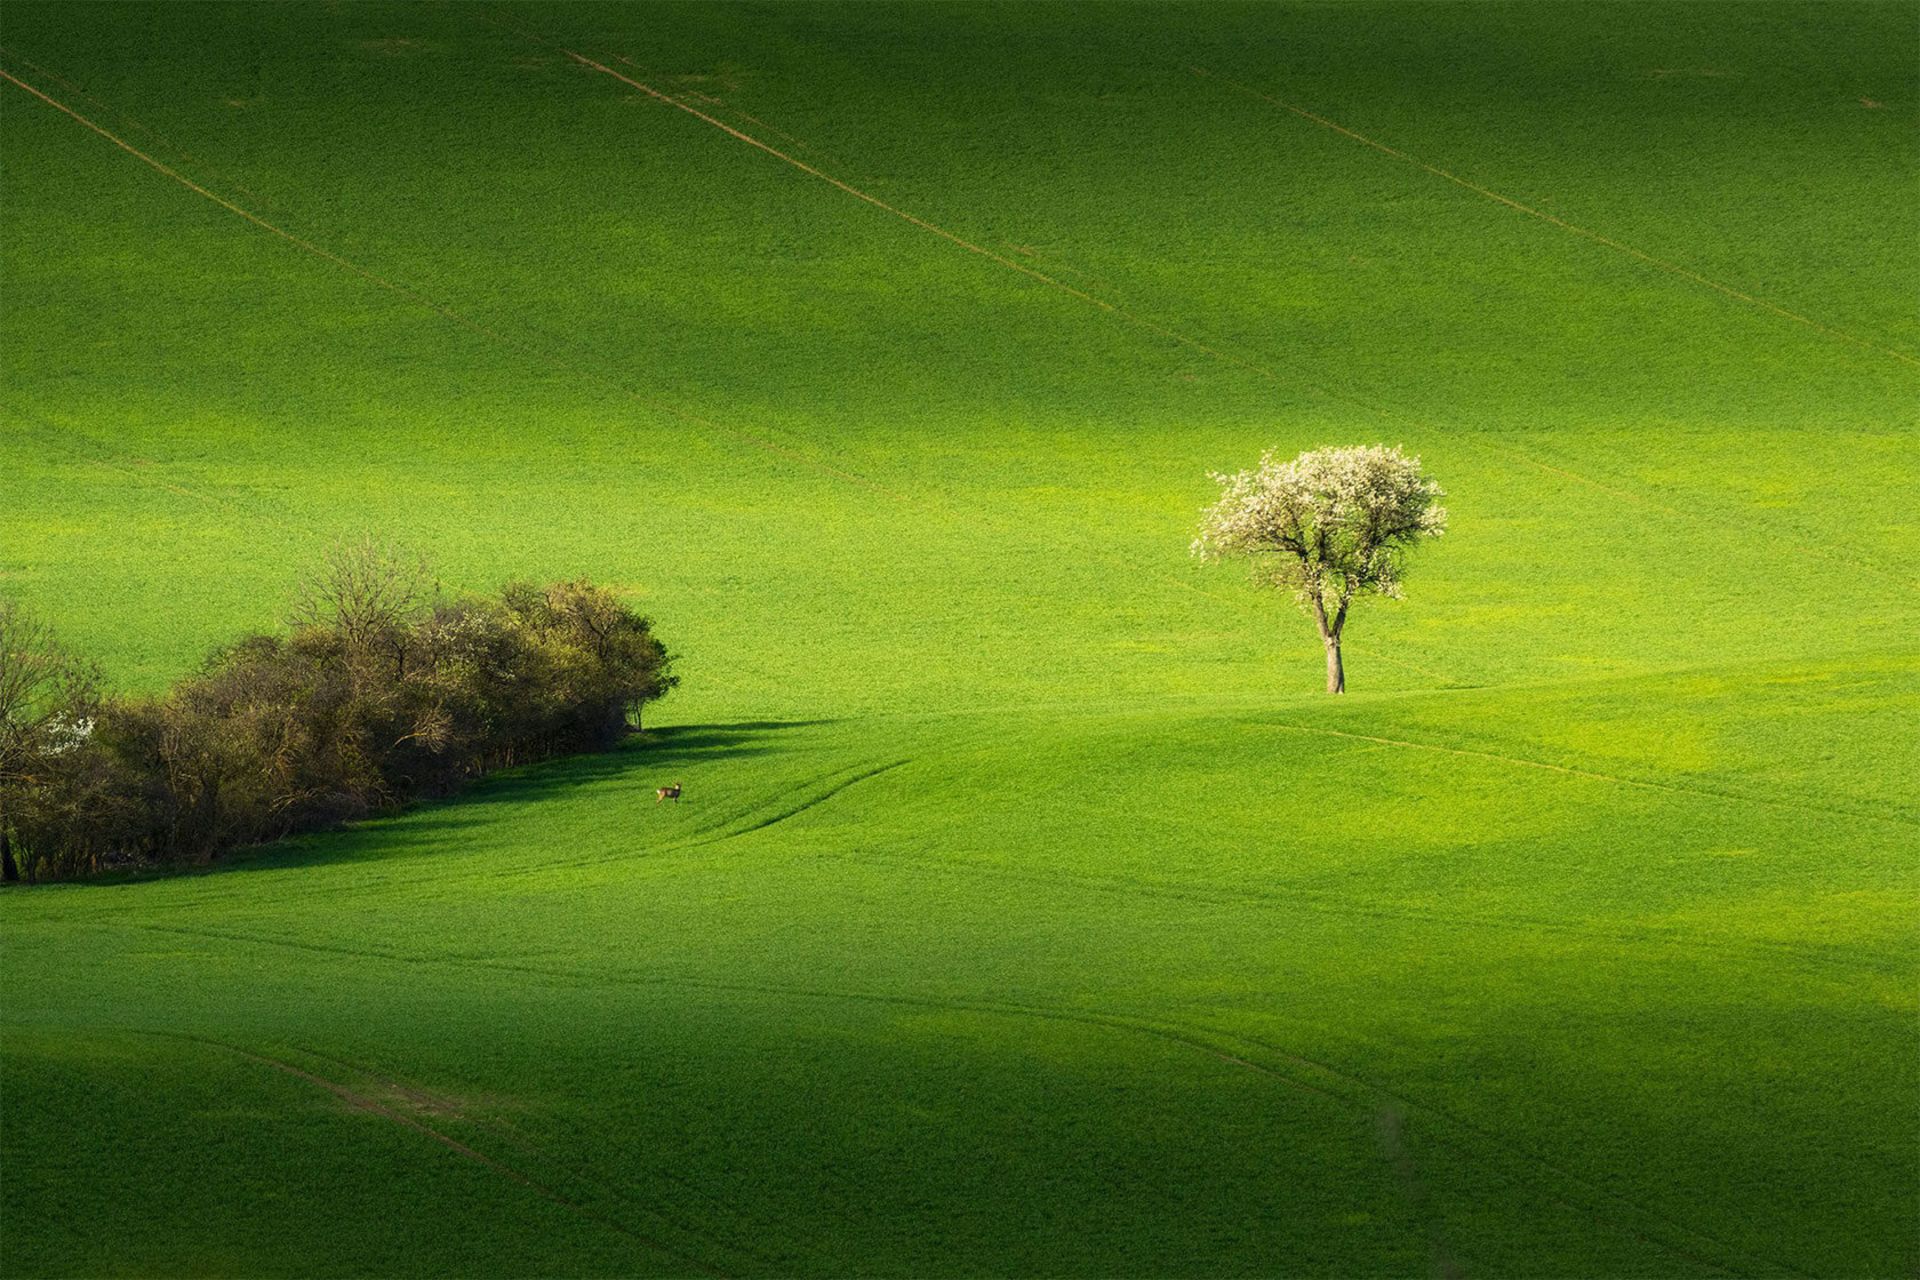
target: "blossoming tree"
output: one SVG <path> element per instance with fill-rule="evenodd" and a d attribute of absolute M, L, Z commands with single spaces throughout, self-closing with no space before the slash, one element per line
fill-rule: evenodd
<path fill-rule="evenodd" d="M 1399 599 L 1405 557 L 1421 539 L 1441 536 L 1447 523 L 1441 487 L 1422 472 L 1419 459 L 1385 446 L 1321 448 L 1282 462 L 1269 450 L 1254 470 L 1211 475 L 1223 488 L 1219 499 L 1205 511 L 1191 551 L 1204 560 L 1246 556 L 1252 563 L 1257 581 L 1291 590 L 1302 609 L 1314 618 L 1326 650 L 1328 693 L 1343 693 L 1345 686 L 1340 640 L 1354 599 L 1372 593 Z"/>

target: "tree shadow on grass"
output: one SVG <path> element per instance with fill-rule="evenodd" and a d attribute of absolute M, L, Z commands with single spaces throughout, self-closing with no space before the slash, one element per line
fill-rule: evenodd
<path fill-rule="evenodd" d="M 477 780 L 456 796 L 418 802 L 398 811 L 335 830 L 300 834 L 275 843 L 240 848 L 206 867 L 143 869 L 65 883 L 69 888 L 250 871 L 274 871 L 344 862 L 373 863 L 431 854 L 457 839 L 461 831 L 494 821 L 488 807 L 503 803 L 527 805 L 596 785 L 623 783 L 651 786 L 676 781 L 679 772 L 726 760 L 773 754 L 797 748 L 791 737 L 797 731 L 836 723 L 829 719 L 677 725 L 636 733 L 609 751 L 564 757 L 499 771 Z"/>

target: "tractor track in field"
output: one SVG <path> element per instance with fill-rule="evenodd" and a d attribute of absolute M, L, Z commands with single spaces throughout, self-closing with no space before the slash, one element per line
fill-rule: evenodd
<path fill-rule="evenodd" d="M 830 152 L 751 114 L 721 98 L 702 93 L 689 91 L 678 95 L 671 95 L 678 103 L 690 97 L 701 101 L 784 140 L 803 150 L 812 152 L 831 163 L 841 163 L 840 158 Z M 671 75 L 663 75 L 656 69 L 646 67 L 626 56 L 616 55 L 614 60 L 651 80 L 672 80 Z M 516 32 L 524 37 L 526 33 Z"/>
<path fill-rule="evenodd" d="M 1843 954 L 1827 946 L 1652 925 L 1610 924 L 1598 928 L 1563 919 L 1522 915 L 1471 916 L 1366 900 L 1301 885 L 1270 892 L 1223 884 L 1187 884 L 1126 876 L 1033 871 L 935 855 L 906 855 L 903 860 L 875 854 L 812 851 L 807 857 L 884 865 L 912 864 L 1054 885 L 1072 884 L 1113 892 L 1215 904 L 1239 902 L 1308 910 L 1326 916 L 1368 918 L 1516 931 L 1553 931 L 1575 939 L 1609 939 L 1744 956 L 1756 960 L 1787 960 L 1848 971 L 1884 972 L 1886 968 L 1866 957 Z M 1910 818 L 1752 796 L 1744 793 L 1664 784 L 1497 752 L 1271 720 L 1253 720 L 1248 727 L 1453 755 L 1684 798 L 1905 826 L 1920 825 Z M 553 872 L 612 865 L 714 845 L 778 824 L 861 783 L 914 762 L 907 758 L 879 765 L 850 765 L 821 774 L 800 785 L 828 784 L 824 792 L 737 829 L 724 829 L 765 809 L 767 801 L 753 801 L 680 839 L 656 846 L 502 870 L 453 869 L 429 882 L 531 878 Z M 1163 823 L 1185 831 L 1186 824 L 1146 812 L 1126 819 L 1131 822 Z M 1066 807 L 1094 818 L 1115 815 L 1096 806 L 1070 804 Z M 383 884 L 322 895 L 352 897 L 385 890 Z M 329 951 L 324 945 L 267 938 L 257 940 Z M 1056 796 L 1048 806 L 1061 807 Z"/>
<path fill-rule="evenodd" d="M 1199 1031 L 1176 1024 L 1107 1013 L 988 1001 L 959 1001 L 905 994 L 837 991 L 803 987 L 784 987 L 722 982 L 677 974 L 636 975 L 523 964 L 470 957 L 414 955 L 396 951 L 309 942 L 186 926 L 120 922 L 110 927 L 197 937 L 223 942 L 266 946 L 422 966 L 507 973 L 572 983 L 580 986 L 681 987 L 762 995 L 801 996 L 893 1005 L 1024 1016 L 1136 1031 L 1201 1051 L 1218 1059 L 1269 1075 L 1301 1091 L 1339 1101 L 1339 1096 L 1327 1089 L 1241 1057 L 1205 1039 Z M 1283 1057 L 1294 1057 L 1270 1046 L 1262 1046 Z M 1298 1058 L 1298 1063 L 1319 1067 L 1309 1059 Z"/>
<path fill-rule="evenodd" d="M 820 793 L 745 826 L 672 846 L 675 851 L 707 846 L 742 837 L 765 829 L 788 820 L 817 806 L 855 785 L 912 763 L 911 759 L 902 759 L 863 770 L 851 777 L 833 784 Z"/>
<path fill-rule="evenodd" d="M 1551 916 L 1472 915 L 1379 901 L 1358 900 L 1334 891 L 1299 885 L 1269 890 L 1222 883 L 1181 883 L 1120 874 L 1095 874 L 1001 866 L 957 856 L 813 851 L 807 859 L 893 868 L 908 867 L 1060 888 L 1071 887 L 1130 897 L 1215 906 L 1247 905 L 1276 910 L 1300 910 L 1335 919 L 1365 919 L 1522 933 L 1552 933 L 1579 943 L 1609 942 L 1669 947 L 1678 952 L 1740 956 L 1750 961 L 1804 965 L 1848 973 L 1905 973 L 1866 956 L 1843 953 L 1830 946 L 1779 939 L 1713 934 L 1681 927 L 1608 922 L 1595 925 Z M 546 970 L 461 954 L 427 955 L 364 949 L 280 937 L 210 931 L 179 925 L 106 919 L 101 926 L 171 933 L 416 964 L 489 964 L 540 974 Z M 431 883 L 526 878 L 557 870 L 577 870 L 632 861 L 634 854 L 622 853 L 495 872 L 451 872 Z M 729 838 L 724 835 L 646 850 L 643 856 L 669 853 Z M 319 897 L 356 897 L 386 889 L 380 885 Z M 1141 815 L 1132 821 L 1154 821 L 1153 815 Z"/>
<path fill-rule="evenodd" d="M 1189 1049 L 1347 1109 L 1374 1115 L 1387 1102 L 1456 1132 L 1435 1139 L 1483 1162 L 1490 1155 L 1523 1168 L 1495 1170 L 1496 1174 L 1602 1226 L 1732 1276 L 1758 1274 L 1753 1264 L 1801 1278 L 1807 1274 L 1784 1263 L 1748 1257 L 1731 1244 L 1664 1216 L 1637 1201 L 1608 1190 L 1494 1132 L 1344 1070 L 1263 1039 L 1131 1015 L 1012 1002 L 775 984 L 733 983 L 672 974 L 642 976 L 415 957 L 340 947 L 323 949 L 359 956 L 570 980 L 592 986 L 671 987 L 779 998 L 800 998 L 1062 1022 L 1138 1034 Z M 657 1250 L 685 1258 L 684 1254 L 625 1229 L 530 1178 L 373 1099 L 364 1099 L 373 1110 L 417 1129 L 567 1207 Z M 348 1101 L 364 1098 L 346 1087 L 287 1063 L 219 1042 L 206 1040 L 313 1082 Z M 1543 1172 L 1590 1198 L 1612 1203 L 1609 1211 L 1540 1186 Z M 1291 1072 L 1261 1063 L 1235 1047 L 1236 1041 L 1291 1065 Z M 207 930 L 169 929 L 227 940 L 301 946 Z M 1621 1210 L 1645 1220 L 1639 1224 L 1620 1220 Z M 1678 1243 L 1647 1227 L 1682 1237 Z"/>
<path fill-rule="evenodd" d="M 114 115 L 127 126 L 151 139 L 186 162 L 194 164 L 217 178 L 228 187 L 263 206 L 270 207 L 273 201 L 253 191 L 226 172 L 201 157 L 194 155 L 139 119 L 87 91 L 84 87 L 50 69 L 27 58 L 5 45 L 0 45 L 0 58 L 6 58 L 61 86 L 66 91 L 101 111 Z"/>
<path fill-rule="evenodd" d="M 817 786 L 857 768 L 863 771 L 831 783 L 824 791 L 770 815 L 733 828 L 728 825 L 752 818 L 765 808 L 765 801 L 753 802 L 728 813 L 683 838 L 635 851 L 625 851 L 480 874 L 475 878 L 512 879 L 544 874 L 554 870 L 572 870 L 628 862 L 638 857 L 672 854 L 723 843 L 776 825 L 813 808 L 857 784 L 912 763 L 911 757 L 876 766 L 849 766 L 817 776 L 800 785 Z"/>
<path fill-rule="evenodd" d="M 1056 1019 L 1081 1022 L 1091 1025 L 1116 1027 L 1156 1036 L 1206 1053 L 1224 1062 L 1271 1076 L 1297 1088 L 1341 1101 L 1338 1095 L 1327 1090 L 1298 1080 L 1246 1058 L 1233 1054 L 1191 1034 L 1176 1034 L 1180 1029 L 1178 1024 L 1165 1024 L 1175 1029 L 1171 1032 L 1163 1028 L 1157 1029 L 1143 1020 L 1125 1018 L 1120 1015 L 1084 1014 L 1067 1011 L 1012 1005 L 997 1006 L 989 1003 L 944 1002 L 916 997 L 898 997 L 881 994 L 814 991 L 799 989 L 738 987 L 725 987 L 731 990 L 758 991 L 764 994 L 798 994 L 814 996 L 824 999 L 866 1000 L 884 1003 L 928 1005 L 967 1011 Z M 167 176 L 187 186 L 192 190 L 235 213 L 288 240 L 301 248 L 325 258 L 407 298 L 411 301 L 439 312 L 445 318 L 524 351 L 532 351 L 513 339 L 483 327 L 479 327 L 448 310 L 443 309 L 429 299 L 413 292 L 406 286 L 387 280 L 330 253 L 313 244 L 275 226 L 199 186 L 176 171 L 170 169 L 64 106 L 1 70 L 0 75 L 71 115 L 124 149 L 129 151 Z M 1623 778 L 1514 757 L 1501 756 L 1495 753 L 1437 746 L 1433 744 L 1394 739 L 1377 738 L 1366 735 L 1287 724 L 1276 724 L 1268 726 L 1298 732 L 1323 733 L 1331 736 L 1351 738 L 1390 746 L 1446 752 L 1451 754 L 1482 757 L 1493 760 L 1502 760 L 1509 763 L 1544 769 L 1631 786 L 1643 787 L 1654 790 L 1715 797 L 1721 799 L 1778 807 L 1794 808 L 1858 818 L 1864 817 L 1880 821 L 1906 821 L 1881 815 L 1863 814 L 1851 811 L 1827 809 L 1816 806 L 1767 801 L 1760 798 L 1740 795 L 1736 793 L 1720 793 L 1688 788 L 1675 787 Z M 232 1045 L 222 1045 L 222 1047 L 307 1081 L 332 1093 L 355 1106 L 365 1104 L 370 1109 L 400 1123 L 419 1130 L 433 1139 L 470 1158 L 478 1160 L 504 1175 L 529 1187 L 577 1212 L 588 1212 L 534 1181 L 443 1134 L 416 1119 L 384 1106 L 375 1099 L 370 1099 L 353 1092 L 348 1087 L 289 1063 L 252 1053 Z M 1158 327 L 1153 322 L 1140 319 L 1112 305 L 1043 274 L 1024 267 L 991 251 L 961 239 L 929 223 L 924 223 L 910 215 L 886 205 L 876 199 L 850 187 L 845 188 L 852 193 L 896 215 L 952 240 L 973 252 L 980 253 L 998 262 L 1083 298 L 1134 322 L 1221 359 L 1263 373 L 1266 377 L 1277 378 L 1274 373 L 1207 347 L 1197 341 Z M 718 121 L 675 99 L 643 85 L 637 85 L 672 105 L 700 116 L 716 126 L 767 150 L 772 149 Z M 780 821 L 828 797 L 823 795 L 817 799 L 788 812 L 777 815 L 742 831 L 725 833 L 696 843 L 703 844 L 727 839 Z M 1254 1045 L 1268 1053 L 1336 1075 L 1341 1074 L 1332 1068 L 1304 1059 L 1296 1058 L 1281 1048 L 1247 1038 L 1247 1043 Z M 384 958 L 414 962 L 474 967 L 480 967 L 480 962 L 448 957 L 408 957 L 397 955 L 388 955 Z M 182 930 L 176 932 L 199 932 L 205 936 L 226 938 L 255 942 L 268 942 L 276 945 L 299 946 L 303 944 L 285 942 L 273 939 L 244 938 L 240 935 L 226 935 L 208 931 Z M 1556 471 L 1587 484 L 1592 484 L 1603 489 L 1608 487 L 1571 472 L 1564 471 L 1527 458 L 1532 465 L 1551 471 Z M 774 150 L 775 155 L 808 170 L 824 180 L 843 187 L 847 185 Z M 1538 1162 L 1561 1177 L 1579 1182 L 1578 1176 L 1559 1170 L 1536 1157 L 1522 1153 L 1524 1158 Z M 570 55 L 590 66 L 633 84 L 638 84 L 599 64 L 595 64 L 579 55 L 572 55 L 569 50 Z M 1621 494 L 1637 501 L 1645 501 L 1647 505 L 1685 519 L 1687 514 L 1644 499 L 1633 498 L 1631 494 Z M 636 1236 L 615 1224 L 608 1223 L 612 1228 L 632 1237 L 651 1248 L 663 1247 Z M 570 365 L 561 365 L 596 379 L 605 382 L 605 376 Z M 376 956 L 382 954 L 375 952 L 359 952 L 346 948 L 322 948 L 341 951 L 347 954 Z M 839 475 L 866 484 L 873 484 L 853 474 L 829 468 Z M 828 796 L 863 779 L 855 778 L 841 784 L 828 792 Z M 789 455 L 816 467 L 823 466 L 817 459 L 810 459 L 802 455 Z M 861 777 L 867 777 L 899 766 L 905 761 L 885 766 Z M 180 489 L 179 492 L 212 501 L 223 501 L 194 493 L 190 490 Z M 1377 1086 L 1368 1085 L 1354 1077 L 1341 1077 L 1354 1081 L 1366 1088 L 1381 1092 Z M 1825 327 L 1789 312 L 1781 313 L 1821 328 Z M 1602 1195 L 1611 1194 L 1587 1184 L 1581 1183 L 1589 1190 Z M 528 967 L 516 970 L 529 973 L 541 973 L 545 971 Z M 1499 1138 L 1481 1131 L 1490 1142 L 1499 1143 Z M 1893 351 L 1892 354 L 1911 363 L 1920 363 Z M 1199 592 L 1212 598 L 1225 601 L 1226 597 L 1216 596 L 1204 591 Z M 1662 1241 L 1654 1240 L 1660 1247 L 1672 1249 L 1672 1245 Z M 1697 1259 L 1715 1266 L 1724 1265 L 1709 1259 Z M 772 447 L 775 452 L 788 452 L 775 446 L 769 446 L 763 443 L 761 447 Z M 685 985 L 702 985 L 693 980 L 682 980 Z M 165 928 L 165 926 L 147 926 L 135 925 L 136 928 Z M 553 976 L 569 976 L 556 969 Z M 662 409 L 661 411 L 682 416 L 671 409 Z M 1403 157 L 1412 163 L 1422 164 L 1411 157 Z M 1763 300 L 1745 299 L 1766 306 Z M 1508 203 L 1504 199 L 1490 193 L 1484 193 Z M 732 433 L 732 428 L 719 428 L 724 431 Z M 506 966 L 488 965 L 484 967 L 497 968 Z M 1419 1108 L 1424 1112 L 1436 1115 L 1425 1108 Z M 1449 180 L 1460 181 L 1443 173 Z M 1703 283 L 1719 287 L 1703 279 Z M 220 1043 L 213 1041 L 205 1041 L 210 1044 Z M 1483 445 L 1492 450 L 1493 445 Z M 1523 212 L 1535 212 L 1523 208 Z M 1523 456 L 1516 452 L 1512 456 Z M 704 984 L 722 986 L 726 984 Z M 1849 337 L 1850 341 L 1860 341 Z M 1168 581 L 1176 581 L 1169 576 Z M 1389 1098 L 1395 1095 L 1385 1094 Z"/>
<path fill-rule="evenodd" d="M 558 51 L 580 65 L 624 83 L 719 130 L 890 215 L 986 259 L 1176 343 L 1272 379 L 1277 376 L 1272 371 L 1133 312 L 891 204 L 641 80 L 635 79 L 592 57 L 519 28 L 484 18 L 480 19 L 512 31 L 532 42 Z"/>
<path fill-rule="evenodd" d="M 281 238 L 466 329 L 527 356 L 538 359 L 628 397 L 649 408 L 720 434 L 743 439 L 764 449 L 875 490 L 898 501 L 929 509 L 963 525 L 1004 529 L 1017 527 L 977 510 L 955 504 L 938 490 L 910 495 L 851 471 L 744 431 L 718 424 L 699 416 L 647 398 L 588 367 L 533 346 L 473 320 L 408 286 L 375 273 L 285 230 L 200 185 L 63 104 L 0 68 L 0 76 L 68 115 L 169 178 Z M 1453 678 L 1396 657 L 1374 653 L 1375 657 L 1407 670 L 1452 684 Z M 1237 603 L 1167 573 L 1160 579 L 1183 590 L 1228 603 Z M 228 500 L 161 481 L 168 488 L 203 501 L 232 503 Z M 1190 344 L 1273 379 L 1277 377 L 1273 372 L 1195 344 Z M 648 90 L 658 98 L 708 119 L 712 119 L 658 90 Z M 102 458 L 93 460 L 99 465 L 136 475 L 140 474 L 127 466 Z M 980 251 L 1027 274 L 1042 274 L 985 250 Z M 1122 561 L 1101 549 L 1094 552 L 1115 564 Z M 713 121 L 718 127 L 738 133 L 722 122 Z M 623 81 L 619 73 L 602 68 Z M 1072 293 L 1082 292 L 1063 285 Z M 519 33 L 537 42 L 538 38 Z"/>
<path fill-rule="evenodd" d="M 1374 150 L 1414 166 L 1484 198 L 1598 244 L 1753 307 L 1912 366 L 1920 367 L 1920 357 L 1865 339 L 1726 284 L 1649 253 L 1516 200 L 1372 138 L 1317 113 L 1265 93 L 1201 67 L 1189 65 L 1185 69 L 1199 77 L 1216 81 L 1238 92 L 1280 108 Z"/>

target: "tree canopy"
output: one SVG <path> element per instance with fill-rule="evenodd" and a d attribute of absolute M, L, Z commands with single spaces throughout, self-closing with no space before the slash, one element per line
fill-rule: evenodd
<path fill-rule="evenodd" d="M 1376 445 L 1316 449 L 1284 461 L 1269 449 L 1255 469 L 1211 476 L 1222 487 L 1220 496 L 1204 513 L 1191 551 L 1203 560 L 1243 556 L 1251 561 L 1258 581 L 1288 590 L 1315 621 L 1327 651 L 1329 693 L 1345 691 L 1340 642 L 1352 602 L 1366 593 L 1400 598 L 1406 556 L 1419 541 L 1443 534 L 1447 519 L 1441 487 L 1423 472 L 1419 457 L 1408 457 L 1395 447 Z"/>

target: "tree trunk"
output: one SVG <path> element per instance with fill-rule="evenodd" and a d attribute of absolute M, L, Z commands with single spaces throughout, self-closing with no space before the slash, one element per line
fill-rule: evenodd
<path fill-rule="evenodd" d="M 0 881 L 14 883 L 20 880 L 20 872 L 12 851 L 9 833 L 4 827 L 0 827 Z"/>
<path fill-rule="evenodd" d="M 1344 693 L 1344 674 L 1340 651 L 1340 638 L 1346 616 L 1346 608 L 1344 600 L 1334 620 L 1330 622 L 1325 609 L 1322 597 L 1316 589 L 1310 598 L 1317 627 L 1326 649 L 1327 661 L 1327 692 L 1334 694 Z"/>

